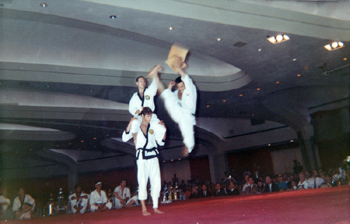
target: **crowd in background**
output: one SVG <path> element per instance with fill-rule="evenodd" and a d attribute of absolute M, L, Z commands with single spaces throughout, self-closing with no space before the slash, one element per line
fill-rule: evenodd
<path fill-rule="evenodd" d="M 208 178 L 203 181 L 198 176 L 189 180 L 180 182 L 174 173 L 171 183 L 164 180 L 160 197 L 160 200 L 169 200 L 165 197 L 165 193 L 176 190 L 181 195 L 180 199 L 184 200 L 209 197 L 239 195 L 261 194 L 270 192 L 304 190 L 333 187 L 350 184 L 349 177 L 349 161 L 345 160 L 341 166 L 336 167 L 325 170 L 321 169 L 309 171 L 305 170 L 295 159 L 294 164 L 293 173 L 280 173 L 273 176 L 255 172 L 253 174 L 248 170 L 244 171 L 243 175 L 237 175 L 233 170 L 220 181 L 214 184 Z M 137 195 L 137 189 L 130 189 L 127 185 L 126 180 L 122 180 L 120 184 L 113 191 L 109 189 L 106 191 L 102 190 L 102 182 L 95 183 L 95 190 L 90 192 L 90 194 L 84 193 L 80 185 L 75 186 L 75 192 L 69 195 L 67 210 L 73 214 L 77 213 L 94 212 L 106 210 L 113 208 L 118 209 L 131 207 L 138 204 Z M 0 215 L 2 219 L 30 219 L 33 214 L 35 206 L 35 200 L 29 195 L 25 193 L 25 188 L 18 188 L 18 196 L 12 202 L 0 192 Z M 45 207 L 51 204 L 54 205 L 54 201 L 50 200 Z M 56 208 L 60 205 L 55 204 Z"/>

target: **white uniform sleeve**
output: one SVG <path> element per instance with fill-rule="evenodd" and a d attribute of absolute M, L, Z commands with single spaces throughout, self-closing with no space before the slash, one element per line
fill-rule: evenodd
<path fill-rule="evenodd" d="M 157 92 L 158 87 L 156 79 L 158 78 L 154 78 L 152 81 L 151 85 L 149 87 L 148 85 L 149 94 L 153 96 L 155 96 Z"/>
<path fill-rule="evenodd" d="M 196 110 L 197 92 L 196 86 L 194 84 L 192 80 L 187 73 L 184 78 L 182 76 L 181 80 L 184 82 L 186 89 L 187 92 L 188 90 L 190 97 L 191 95 L 190 103 L 187 103 L 187 108 L 186 109 L 190 110 L 192 114 L 195 114 Z"/>
<path fill-rule="evenodd" d="M 137 97 L 138 97 L 137 93 L 134 93 L 129 102 L 129 112 L 133 115 L 131 116 L 135 116 L 135 113 L 136 111 L 141 109 L 141 107 L 140 109 L 141 105 L 137 105 L 140 103 L 137 103 Z"/>
<path fill-rule="evenodd" d="M 12 210 L 14 212 L 18 211 L 18 210 L 20 207 L 20 203 L 18 197 L 14 199 Z"/>
<path fill-rule="evenodd" d="M 163 139 L 164 135 L 166 131 L 166 129 L 161 125 L 155 125 L 153 128 L 157 129 L 155 131 L 155 140 L 157 141 L 158 145 L 163 146 L 164 146 L 165 142 Z"/>
<path fill-rule="evenodd" d="M 125 130 L 122 135 L 122 141 L 125 142 L 129 141 L 133 136 L 130 130 L 127 134 Z"/>
<path fill-rule="evenodd" d="M 94 192 L 91 192 L 90 197 L 90 205 L 96 204 L 95 203 L 95 196 Z"/>

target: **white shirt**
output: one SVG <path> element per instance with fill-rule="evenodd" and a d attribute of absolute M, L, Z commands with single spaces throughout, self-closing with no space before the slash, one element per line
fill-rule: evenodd
<path fill-rule="evenodd" d="M 7 203 L 7 205 L 2 205 L 2 209 L 5 210 L 7 210 L 7 208 L 10 204 L 10 199 L 7 198 L 2 195 L 0 195 L 0 203 Z"/>
<path fill-rule="evenodd" d="M 129 188 L 125 187 L 123 193 L 121 191 L 121 186 L 119 186 L 115 188 L 114 192 L 116 192 L 119 196 L 119 197 L 123 199 L 128 198 L 130 198 L 130 192 Z"/>
<path fill-rule="evenodd" d="M 139 157 L 141 152 L 139 151 L 142 151 L 142 158 L 145 159 L 156 157 L 159 153 L 157 149 L 157 142 L 159 146 L 163 146 L 164 144 L 163 138 L 166 130 L 165 128 L 160 129 L 159 125 L 154 125 L 151 121 L 148 126 L 147 132 L 146 136 L 142 131 L 140 126 L 138 129 L 135 133 L 137 133 L 137 139 L 135 148 L 137 149 L 136 154 L 137 160 Z M 122 140 L 125 142 L 129 140 L 133 137 L 131 131 L 127 134 L 124 130 L 122 137 Z M 143 150 L 147 149 L 151 151 Z"/>
<path fill-rule="evenodd" d="M 308 184 L 308 188 L 310 188 L 314 189 L 315 187 L 315 179 L 312 177 L 311 177 L 307 180 L 306 180 Z"/>
<path fill-rule="evenodd" d="M 73 199 L 74 200 L 76 201 L 77 199 L 77 196 L 76 193 L 74 193 L 69 196 L 69 200 L 72 200 L 72 198 L 72 197 L 76 197 L 76 199 Z M 89 194 L 87 194 L 83 192 L 81 192 L 80 197 L 85 196 L 86 194 L 87 198 L 86 200 L 90 199 L 89 198 Z"/>
<path fill-rule="evenodd" d="M 143 95 L 144 96 L 142 99 L 138 92 L 135 92 L 131 98 L 129 102 L 129 112 L 134 116 L 136 116 L 135 112 L 138 110 L 140 110 L 141 112 L 142 107 L 148 107 L 153 111 L 155 110 L 154 97 L 156 95 L 157 91 L 157 83 L 154 78 L 150 86 L 145 89 Z"/>
<path fill-rule="evenodd" d="M 20 211 L 20 210 L 22 207 L 22 206 L 19 196 L 15 198 L 13 203 L 13 207 L 12 208 L 13 212 Z M 34 209 L 35 201 L 30 195 L 26 194 L 25 193 L 24 199 L 24 203 L 27 203 L 33 206 L 32 209 Z"/>
<path fill-rule="evenodd" d="M 90 198 L 90 205 L 97 204 L 102 204 L 107 203 L 107 199 L 106 194 L 103 190 L 100 191 L 101 195 L 100 196 L 96 189 L 92 193 L 91 191 Z"/>
<path fill-rule="evenodd" d="M 196 111 L 197 92 L 196 87 L 193 82 L 191 78 L 186 74 L 184 78 L 182 76 L 181 78 L 185 85 L 185 89 L 183 92 L 181 101 L 178 97 L 178 90 L 174 91 L 174 94 L 176 94 L 176 99 L 178 99 L 178 104 L 182 106 L 181 107 L 187 110 L 192 114 L 194 115 Z"/>
<path fill-rule="evenodd" d="M 300 180 L 297 186 L 299 188 L 309 189 L 308 188 L 308 184 L 306 180 L 305 180 L 302 184 Z M 302 187 L 303 186 L 305 187 Z"/>

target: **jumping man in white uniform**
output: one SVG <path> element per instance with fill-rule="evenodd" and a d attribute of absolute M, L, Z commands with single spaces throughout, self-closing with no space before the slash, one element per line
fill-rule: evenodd
<path fill-rule="evenodd" d="M 159 81 L 159 77 L 153 77 L 158 76 L 158 72 L 161 71 L 161 66 L 159 70 L 158 68 L 156 74 L 152 73 L 148 73 L 150 77 L 155 79 L 158 83 L 158 89 L 160 93 L 161 91 L 161 96 L 164 100 L 165 107 L 167 111 L 171 117 L 179 126 L 183 138 L 183 142 L 185 146 L 182 153 L 185 157 L 192 151 L 195 145 L 194 132 L 194 125 L 196 124 L 195 117 L 197 96 L 197 92 L 196 87 L 189 76 L 185 72 L 182 68 L 182 61 L 179 57 L 176 66 L 177 72 L 181 75 L 174 81 L 170 82 L 167 89 L 165 89 L 164 84 Z M 176 91 L 172 92 L 172 88 L 176 85 L 177 89 Z"/>
<path fill-rule="evenodd" d="M 142 118 L 142 122 L 138 128 L 133 130 L 131 129 L 132 123 L 138 118 L 132 118 L 122 136 L 124 143 L 134 137 L 134 144 L 135 142 L 137 165 L 137 176 L 139 187 L 139 194 L 138 196 L 141 203 L 142 209 L 142 213 L 145 217 L 151 215 L 147 210 L 145 202 L 147 198 L 147 185 L 148 179 L 150 179 L 151 191 L 151 197 L 152 197 L 154 213 L 160 214 L 164 213 L 158 209 L 158 201 L 160 193 L 161 187 L 161 183 L 159 163 L 157 156 L 159 155 L 157 144 L 162 146 L 164 144 L 166 136 L 166 128 L 163 122 L 156 124 L 151 122 L 152 115 L 152 111 L 149 107 L 144 107 L 140 114 Z"/>

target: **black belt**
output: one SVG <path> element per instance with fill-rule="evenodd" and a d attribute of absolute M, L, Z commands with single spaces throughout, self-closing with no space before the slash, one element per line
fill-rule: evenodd
<path fill-rule="evenodd" d="M 136 159 L 139 159 L 140 151 L 142 151 L 142 153 L 143 159 L 147 160 L 153 158 L 160 156 L 159 155 L 158 151 L 157 153 L 157 149 L 158 148 L 154 147 L 150 149 L 138 148 L 137 151 Z M 153 150 L 156 154 L 157 155 L 153 155 L 147 156 L 145 154 L 145 152 L 152 152 Z"/>

